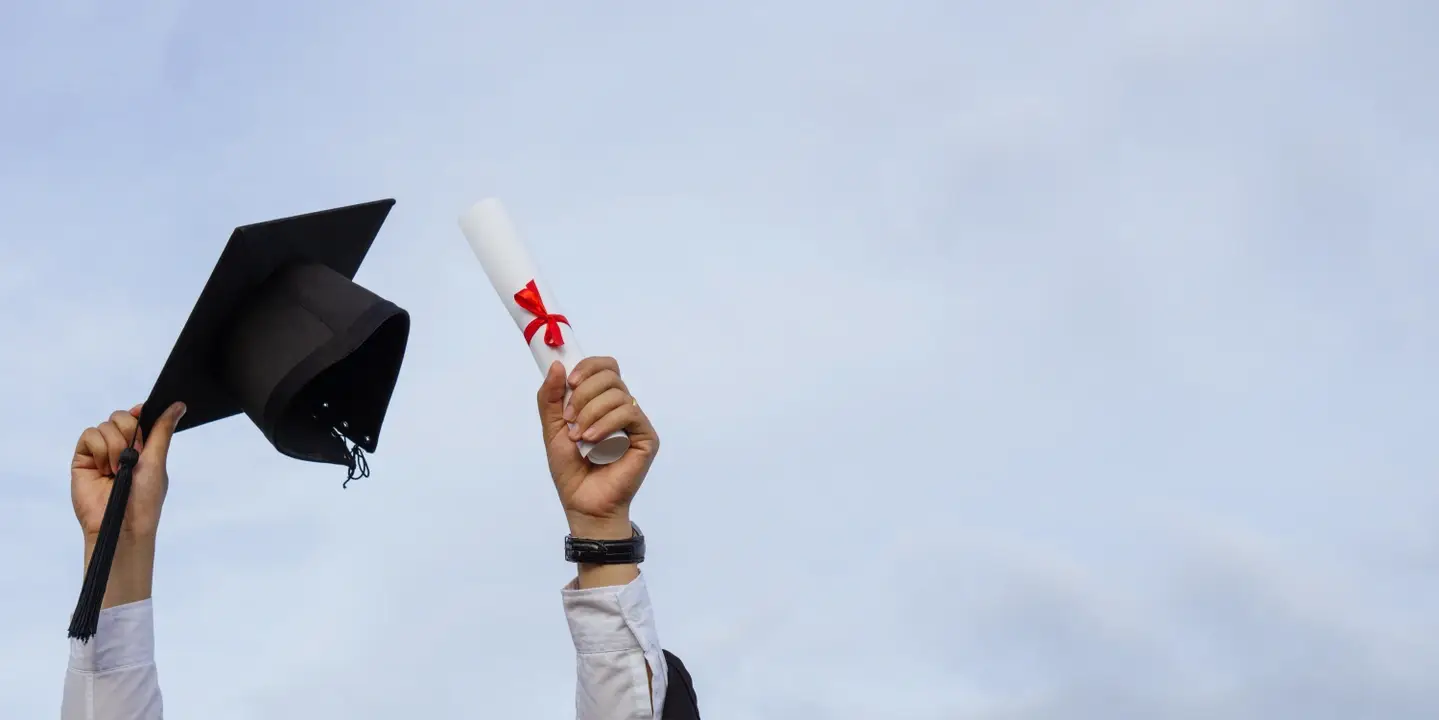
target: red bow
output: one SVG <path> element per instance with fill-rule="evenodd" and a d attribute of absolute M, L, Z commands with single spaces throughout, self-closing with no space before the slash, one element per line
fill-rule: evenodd
<path fill-rule="evenodd" d="M 544 343 L 554 349 L 562 346 L 564 342 L 559 325 L 560 323 L 569 324 L 568 320 L 562 315 L 548 313 L 534 281 L 530 280 L 520 292 L 515 293 L 514 298 L 519 307 L 536 316 L 524 329 L 525 340 L 528 344 L 541 327 L 545 327 Z"/>

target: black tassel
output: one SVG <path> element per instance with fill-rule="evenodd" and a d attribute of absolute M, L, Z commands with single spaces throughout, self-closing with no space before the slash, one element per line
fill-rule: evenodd
<path fill-rule="evenodd" d="M 86 572 L 79 598 L 69 626 L 69 637 L 86 642 L 96 634 L 99 616 L 131 491 L 133 470 L 139 459 L 139 454 L 132 446 L 122 451 L 119 460 L 119 468 L 114 478 L 111 493 L 106 506 L 96 542 Z"/>
<path fill-rule="evenodd" d="M 347 435 L 337 428 L 331 428 L 332 435 L 341 440 L 344 447 L 345 458 L 348 471 L 346 481 L 342 484 L 342 488 L 347 488 L 350 481 L 370 477 L 370 471 L 367 460 L 362 448 L 349 439 Z"/>

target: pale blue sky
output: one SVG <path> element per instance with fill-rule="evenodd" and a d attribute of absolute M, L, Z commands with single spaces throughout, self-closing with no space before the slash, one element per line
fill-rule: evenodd
<path fill-rule="evenodd" d="M 57 713 L 68 617 L 82 568 L 64 473 L 80 430 L 143 398 L 232 226 L 385 196 L 399 201 L 359 279 L 414 314 L 410 350 L 370 479 L 341 492 L 342 469 L 282 459 L 243 418 L 183 434 L 175 444 L 157 587 L 160 674 L 175 718 L 562 718 L 572 713 L 573 657 L 559 603 L 561 521 L 532 420 L 535 369 L 455 226 L 456 214 L 483 195 L 504 197 L 590 352 L 617 355 L 666 442 L 634 513 L 652 542 L 648 572 L 663 640 L 694 669 L 707 717 L 747 720 L 1427 719 L 1439 716 L 1439 494 L 1435 443 L 1439 233 L 1435 10 L 1430 3 L 1197 0 L 831 3 L 214 2 L 13 0 L 0 6 L 0 393 L 7 462 L 0 483 L 0 715 L 28 719 Z"/>

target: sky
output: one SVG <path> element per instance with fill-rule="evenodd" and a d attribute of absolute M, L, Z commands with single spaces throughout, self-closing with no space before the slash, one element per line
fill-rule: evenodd
<path fill-rule="evenodd" d="M 82 552 L 65 473 L 78 433 L 144 398 L 233 226 L 384 197 L 398 202 L 357 280 L 412 313 L 413 334 L 370 477 L 341 490 L 344 469 L 282 458 L 243 417 L 189 431 L 176 438 L 155 589 L 159 664 L 168 712 L 176 718 L 559 718 L 573 716 L 574 657 L 560 603 L 564 520 L 545 470 L 532 399 L 540 377 L 455 225 L 459 213 L 482 196 L 502 197 L 589 352 L 616 356 L 664 445 L 632 512 L 648 537 L 647 575 L 662 642 L 692 668 L 706 717 L 746 720 L 1426 719 L 1439 716 L 1439 512 L 1436 361 L 1439 148 L 1436 144 L 1439 8 L 1418 1 L 1130 0 L 665 3 L 376 2 L 17 0 L 0 5 L 0 436 L 0 715 L 24 719 L 57 715 Z"/>

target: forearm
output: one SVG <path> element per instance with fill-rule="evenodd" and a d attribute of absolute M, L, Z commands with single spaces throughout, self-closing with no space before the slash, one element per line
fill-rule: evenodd
<path fill-rule="evenodd" d="M 135 535 L 122 531 L 106 587 L 101 609 L 110 608 L 151 598 L 156 545 L 154 535 Z M 84 563 L 81 568 L 82 574 L 89 564 L 96 540 L 94 536 L 86 536 L 84 544 Z"/>

